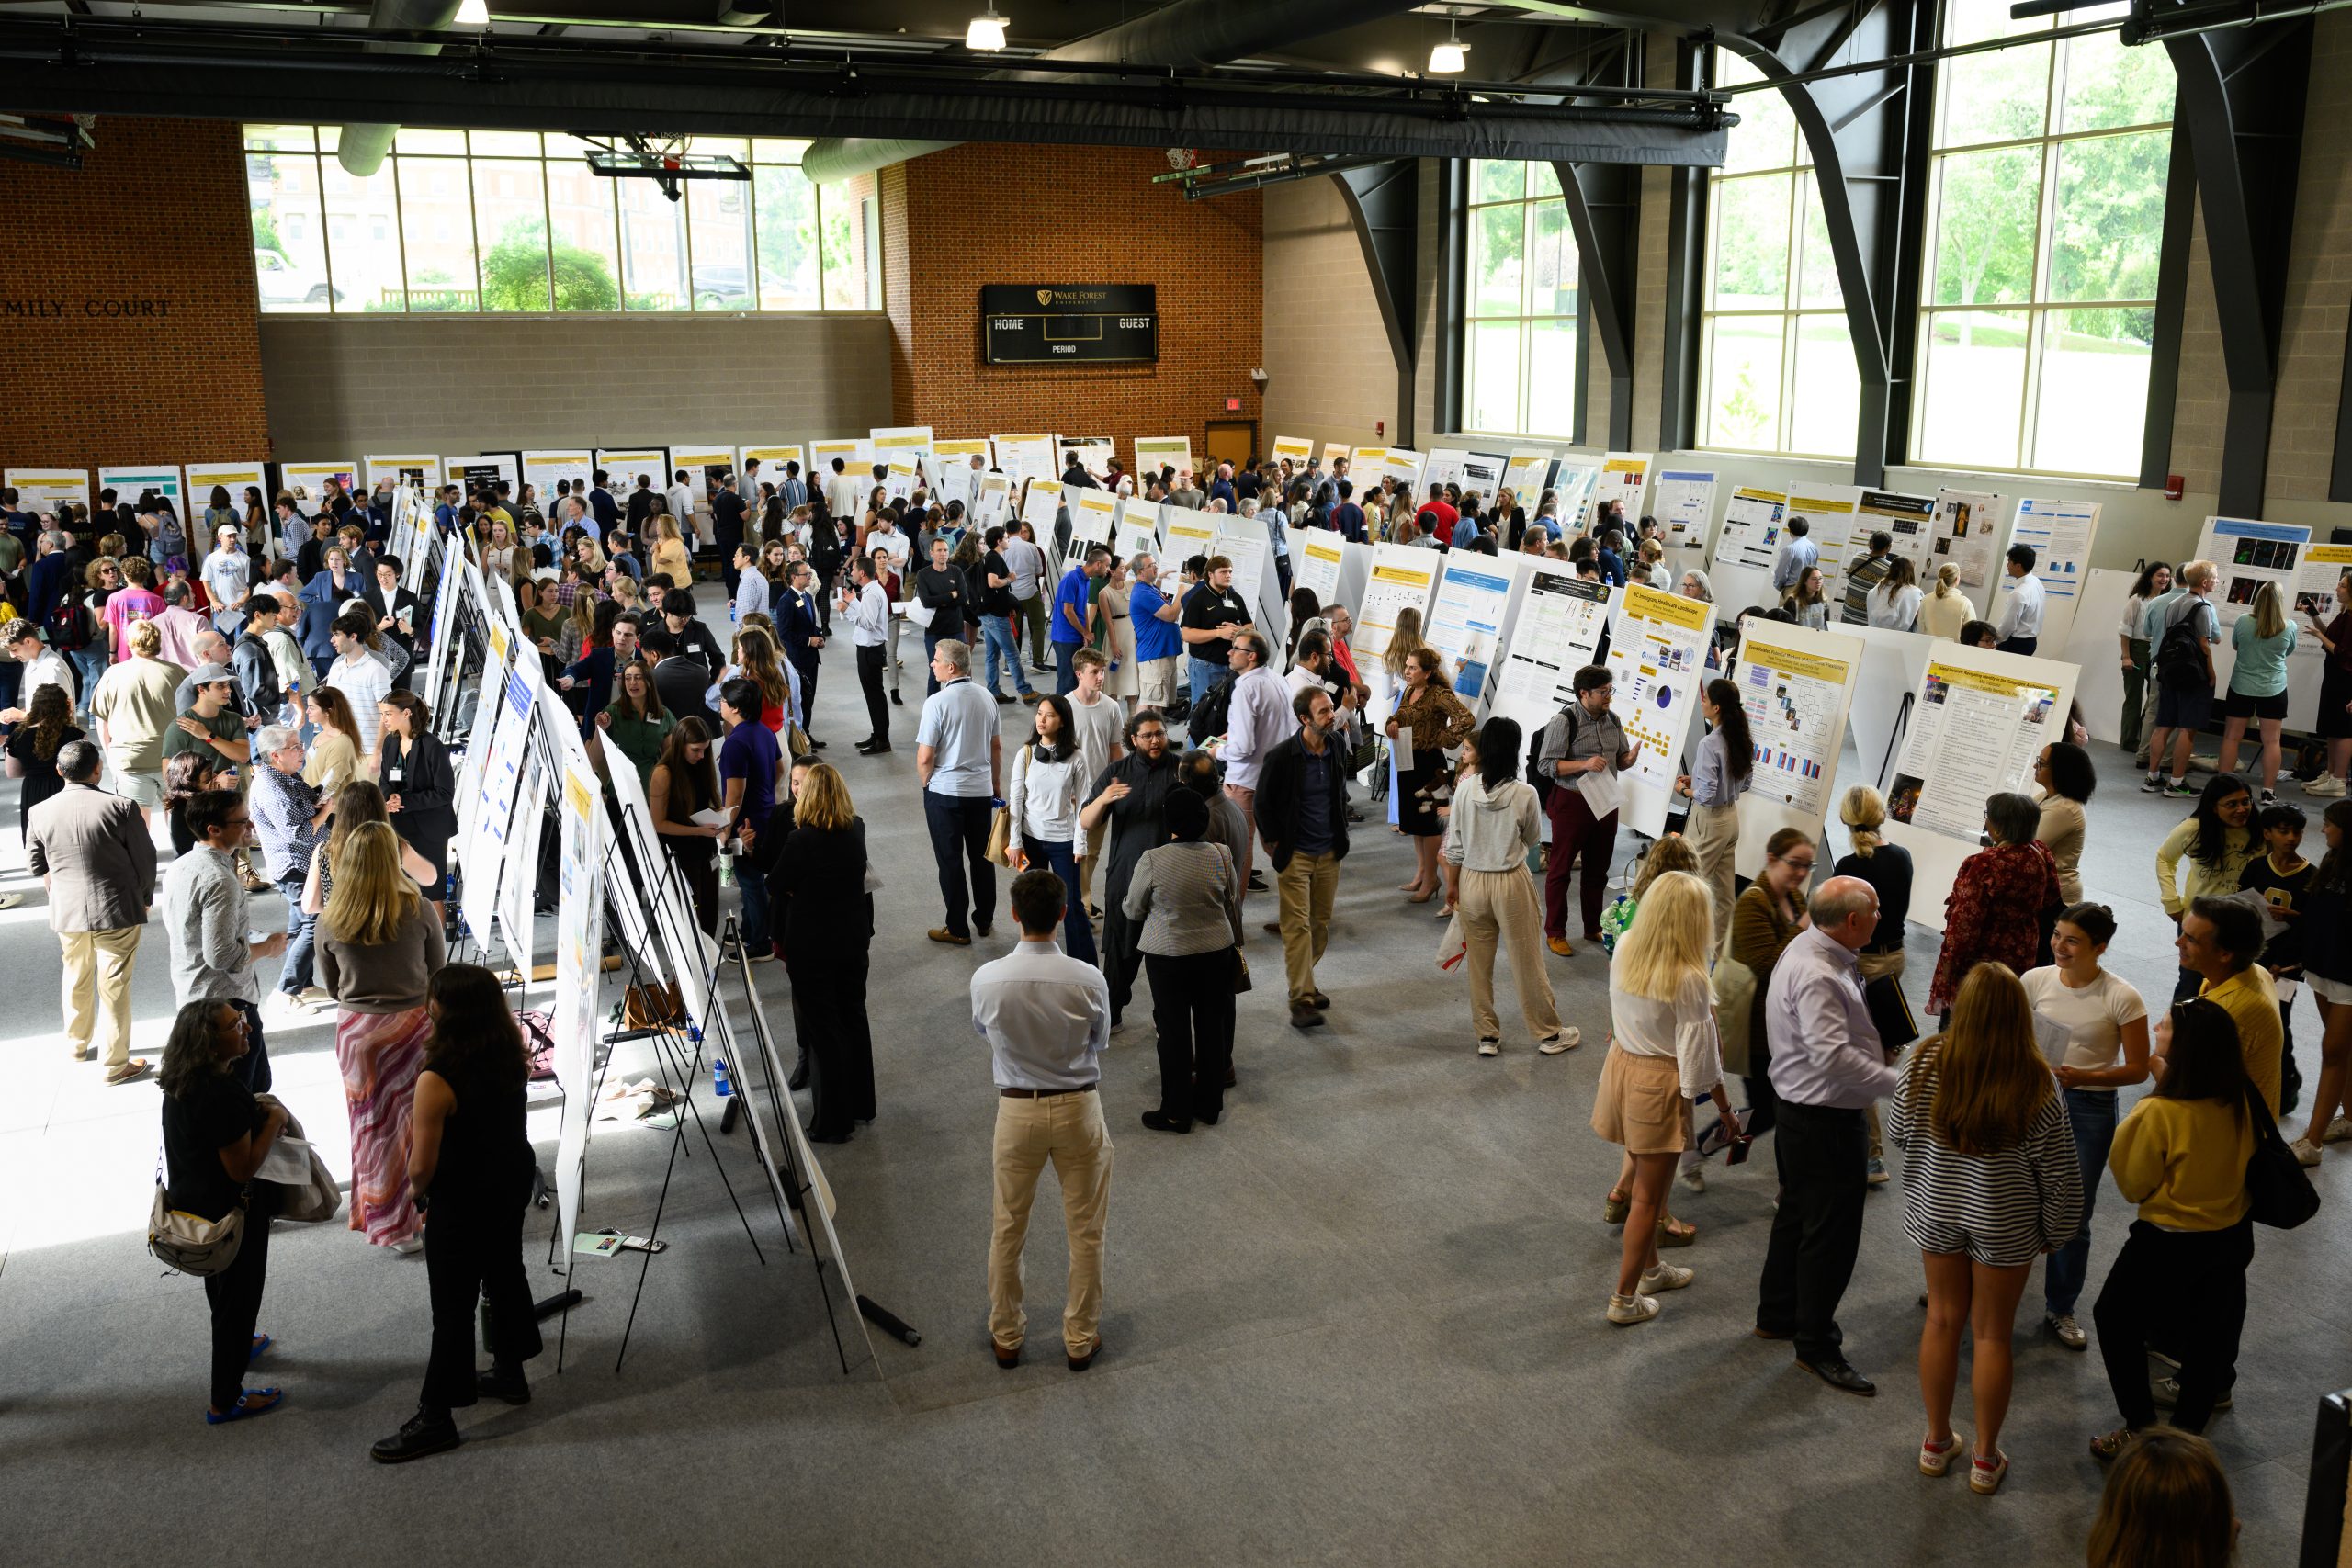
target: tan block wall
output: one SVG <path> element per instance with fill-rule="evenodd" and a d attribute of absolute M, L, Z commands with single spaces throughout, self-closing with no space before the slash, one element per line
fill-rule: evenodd
<path fill-rule="evenodd" d="M 1268 443 L 1277 434 L 1355 446 L 1375 444 L 1374 423 L 1384 421 L 1390 435 L 1396 432 L 1397 372 L 1366 261 L 1344 197 L 1335 179 L 1326 176 L 1270 186 L 1263 193 L 1264 261 L 1263 352 L 1269 377 L 1264 401 Z"/>
<path fill-rule="evenodd" d="M 2299 165 L 2296 223 L 2284 299 L 2279 382 L 2267 472 L 2267 493 L 2274 500 L 2325 501 L 2330 478 L 2348 321 L 2352 319 L 2352 162 L 2345 154 L 2352 145 L 2352 17 L 2331 12 L 2316 17 L 2303 147 Z"/>

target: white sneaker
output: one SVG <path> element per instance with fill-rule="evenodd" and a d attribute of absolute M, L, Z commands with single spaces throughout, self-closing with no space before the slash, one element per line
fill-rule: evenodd
<path fill-rule="evenodd" d="M 1866 1184 L 1870 1186 L 1879 1186 L 1887 1184 L 1891 1178 L 1881 1156 L 1872 1156 L 1868 1159 L 1866 1169 Z"/>
<path fill-rule="evenodd" d="M 2320 1141 L 2324 1144 L 2331 1144 L 2352 1139 L 2352 1116 L 2338 1115 L 2329 1124 Z"/>
<path fill-rule="evenodd" d="M 1685 1167 L 1680 1170 L 1679 1179 L 1689 1191 L 1703 1193 L 1705 1190 L 1704 1164 L 1694 1163 Z"/>
<path fill-rule="evenodd" d="M 2086 1348 L 2087 1335 L 2073 1314 L 2045 1314 L 2045 1322 L 2057 1340 L 2064 1346 L 2072 1350 L 2081 1351 Z"/>
<path fill-rule="evenodd" d="M 1661 1306 L 1655 1298 L 1645 1295 L 1623 1296 L 1611 1294 L 1606 1314 L 1608 1321 L 1618 1325 L 1631 1325 L 1645 1322 L 1658 1314 Z"/>
<path fill-rule="evenodd" d="M 2321 1149 L 2306 1136 L 2292 1141 L 2289 1145 L 2299 1165 L 2305 1168 L 2312 1168 L 2320 1165 L 2322 1156 Z"/>
<path fill-rule="evenodd" d="M 423 1250 L 424 1241 L 422 1234 L 417 1233 L 389 1244 L 390 1251 L 405 1256 L 413 1255 Z"/>
<path fill-rule="evenodd" d="M 300 992 L 297 998 L 302 1005 L 316 1010 L 331 1009 L 336 1005 L 333 995 L 323 987 L 313 985 Z"/>
<path fill-rule="evenodd" d="M 1542 1041 L 1538 1045 L 1539 1053 L 1545 1055 L 1557 1055 L 1577 1047 L 1580 1043 L 1580 1029 L 1576 1026 L 1566 1026 L 1559 1032 Z"/>
<path fill-rule="evenodd" d="M 2344 780 L 2331 774 L 2323 774 L 2303 784 L 2301 787 L 2307 795 L 2322 797 L 2335 797 L 2346 795 L 2346 787 Z"/>
<path fill-rule="evenodd" d="M 1494 1056 L 1500 1054 L 1500 1043 L 1498 1039 L 1481 1038 L 1476 1044 L 1476 1053 L 1482 1056 Z"/>
<path fill-rule="evenodd" d="M 1644 1296 L 1686 1287 L 1691 1282 L 1695 1272 L 1691 1269 L 1662 1262 L 1655 1269 L 1644 1271 L 1638 1280 L 1637 1290 Z"/>

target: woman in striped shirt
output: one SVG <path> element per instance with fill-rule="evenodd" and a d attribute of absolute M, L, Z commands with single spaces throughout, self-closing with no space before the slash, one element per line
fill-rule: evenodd
<path fill-rule="evenodd" d="M 1973 1391 L 1979 1428 L 1969 1477 L 1972 1490 L 1988 1496 L 2000 1486 L 2009 1463 L 1996 1442 L 2011 1395 L 2014 1314 L 2035 1261 L 2070 1241 L 2081 1224 L 2082 1184 L 2064 1105 L 2037 1044 L 2030 1003 L 2017 976 L 1999 963 L 1974 966 L 1960 987 L 1948 1032 L 1923 1043 L 1905 1065 L 1886 1119 L 1888 1140 L 1907 1152 L 1902 1171 L 1904 1228 L 1923 1254 L 1929 1307 L 1919 1351 L 1920 1381 L 1929 1425 L 1917 1459 L 1922 1473 L 1940 1477 L 1960 1451 L 1961 1438 L 1951 1423 L 1962 1327 L 1973 1330 Z"/>

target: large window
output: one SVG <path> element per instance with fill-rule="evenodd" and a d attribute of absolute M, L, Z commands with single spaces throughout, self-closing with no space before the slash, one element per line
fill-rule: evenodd
<path fill-rule="evenodd" d="M 695 152 L 735 155 L 752 167 L 750 182 L 688 181 L 684 201 L 670 203 L 650 180 L 597 177 L 585 165 L 586 144 L 557 133 L 402 129 L 376 175 L 356 180 L 336 163 L 339 127 L 249 126 L 245 130 L 247 181 L 261 308 L 266 311 L 410 312 L 810 311 L 881 310 L 880 224 L 874 175 L 818 188 L 800 171 L 803 141 L 696 138 Z"/>
<path fill-rule="evenodd" d="M 1565 435 L 1574 434 L 1577 293 L 1577 253 L 1555 172 L 1549 163 L 1475 161 L 1471 166 L 1464 429 Z"/>
<path fill-rule="evenodd" d="M 1742 122 L 1730 131 L 1725 164 L 1711 177 L 1705 291 L 1702 320 L 1700 445 L 1713 448 L 1851 458 L 1859 418 L 1859 378 L 1808 151 L 1784 97 L 1775 90 L 1742 94 L 1736 101 Z M 1756 69 L 1726 50 L 1715 51 L 1717 85 L 1730 86 L 1759 81 Z"/>
<path fill-rule="evenodd" d="M 1939 87 L 1913 450 L 1922 463 L 2130 479 L 2140 469 L 2169 156 L 2175 73 L 2159 48 L 2125 49 L 2112 33 L 2014 46 L 1945 62 Z M 2007 0 L 1949 0 L 1944 28 L 1948 44 L 2046 31 L 2052 20 L 2011 21 Z M 2065 12 L 2070 24 L 2097 13 Z"/>

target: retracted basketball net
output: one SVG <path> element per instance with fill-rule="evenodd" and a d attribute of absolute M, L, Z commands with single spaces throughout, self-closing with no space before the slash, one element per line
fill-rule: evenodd
<path fill-rule="evenodd" d="M 630 134 L 605 141 L 582 135 L 578 138 L 592 144 L 586 158 L 591 173 L 605 177 L 651 179 L 671 202 L 682 199 L 684 181 L 699 179 L 750 181 L 751 172 L 739 159 L 728 154 L 697 154 L 689 151 L 691 138 L 683 134 L 662 137 Z"/>

